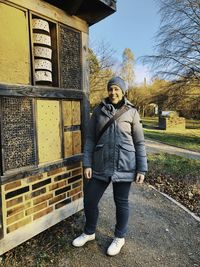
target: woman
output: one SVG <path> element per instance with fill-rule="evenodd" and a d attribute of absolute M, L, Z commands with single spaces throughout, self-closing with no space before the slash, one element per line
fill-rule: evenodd
<path fill-rule="evenodd" d="M 129 207 L 128 198 L 131 184 L 135 179 L 137 183 L 143 183 L 147 167 L 147 163 L 143 131 L 141 121 L 138 112 L 130 102 L 125 98 L 126 86 L 124 80 L 119 77 L 114 77 L 108 83 L 108 97 L 103 100 L 100 105 L 95 108 L 90 120 L 89 131 L 85 142 L 83 164 L 85 178 L 89 180 L 85 187 L 84 198 L 84 209 L 86 220 L 83 234 L 76 238 L 72 243 L 76 247 L 81 247 L 87 242 L 95 239 L 95 233 L 98 216 L 98 204 L 103 194 L 111 181 L 113 185 L 113 192 L 116 209 L 116 213 L 115 238 L 107 250 L 107 254 L 111 256 L 118 254 L 125 243 L 125 236 L 127 229 L 129 214 Z M 116 114 L 121 113 L 103 132 L 101 131 L 105 124 Z"/>

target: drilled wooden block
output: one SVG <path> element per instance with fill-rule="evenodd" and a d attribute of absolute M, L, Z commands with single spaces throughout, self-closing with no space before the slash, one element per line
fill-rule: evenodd
<path fill-rule="evenodd" d="M 81 152 L 81 131 L 75 131 L 73 132 L 72 132 L 73 148 L 73 155 L 80 154 Z"/>
<path fill-rule="evenodd" d="M 71 126 L 72 124 L 72 101 L 62 101 L 63 117 L 64 126 Z"/>
<path fill-rule="evenodd" d="M 72 125 L 80 125 L 81 123 L 81 118 L 80 113 L 81 115 L 80 108 L 80 101 L 72 101 Z"/>
<path fill-rule="evenodd" d="M 33 220 L 35 220 L 43 216 L 44 216 L 49 213 L 53 211 L 53 207 L 48 207 L 48 208 L 37 213 L 33 215 Z"/>
<path fill-rule="evenodd" d="M 64 155 L 65 157 L 69 157 L 73 155 L 73 151 L 72 140 L 72 132 L 64 132 Z"/>
<path fill-rule="evenodd" d="M 8 225 L 7 232 L 8 233 L 9 233 L 27 224 L 31 222 L 31 220 L 32 222 L 31 217 L 28 217 L 20 221 L 9 226 Z"/>
<path fill-rule="evenodd" d="M 0 47 L 0 56 L 1 60 L 0 67 L 0 80 L 2 83 L 17 84 L 29 84 L 30 66 L 29 57 L 30 59 L 29 48 L 29 43 L 28 20 L 28 14 L 22 10 L 0 2 L 0 34 L 1 38 Z"/>
<path fill-rule="evenodd" d="M 60 117 L 60 110 L 59 101 L 49 100 L 37 100 L 37 125 L 38 141 L 39 159 L 39 163 L 42 163 L 49 162 L 57 160 L 61 158 L 61 143 L 60 122 L 61 124 Z"/>

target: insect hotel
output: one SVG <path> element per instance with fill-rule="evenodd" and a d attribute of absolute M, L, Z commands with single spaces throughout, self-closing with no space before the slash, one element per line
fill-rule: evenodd
<path fill-rule="evenodd" d="M 88 30 L 90 26 L 116 11 L 116 0 L 50 0 L 46 1 L 38 0 L 14 0 L 0 1 L 0 34 L 1 38 L 0 47 L 0 135 L 1 139 L 0 148 L 1 173 L 0 178 L 0 255 L 82 209 L 83 191 L 82 152 L 83 141 L 89 115 L 88 96 L 89 91 L 87 55 L 88 45 Z"/>

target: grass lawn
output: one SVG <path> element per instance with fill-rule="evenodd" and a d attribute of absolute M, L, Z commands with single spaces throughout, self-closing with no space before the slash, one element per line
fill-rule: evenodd
<path fill-rule="evenodd" d="M 191 150 L 195 151 L 200 152 L 200 129 L 196 129 L 174 130 L 160 130 L 157 128 L 158 126 L 157 118 L 144 118 L 143 121 L 144 131 L 145 137 L 151 139 L 155 140 L 160 141 L 167 144 L 172 145 Z M 190 119 L 190 126 L 192 122 Z"/>

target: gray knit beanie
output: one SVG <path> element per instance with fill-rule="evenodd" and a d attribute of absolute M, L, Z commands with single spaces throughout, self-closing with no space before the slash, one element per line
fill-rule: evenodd
<path fill-rule="evenodd" d="M 123 79 L 117 76 L 118 77 L 114 77 L 110 79 L 107 85 L 107 89 L 108 89 L 113 85 L 117 85 L 122 91 L 124 95 L 127 89 L 125 82 Z"/>

